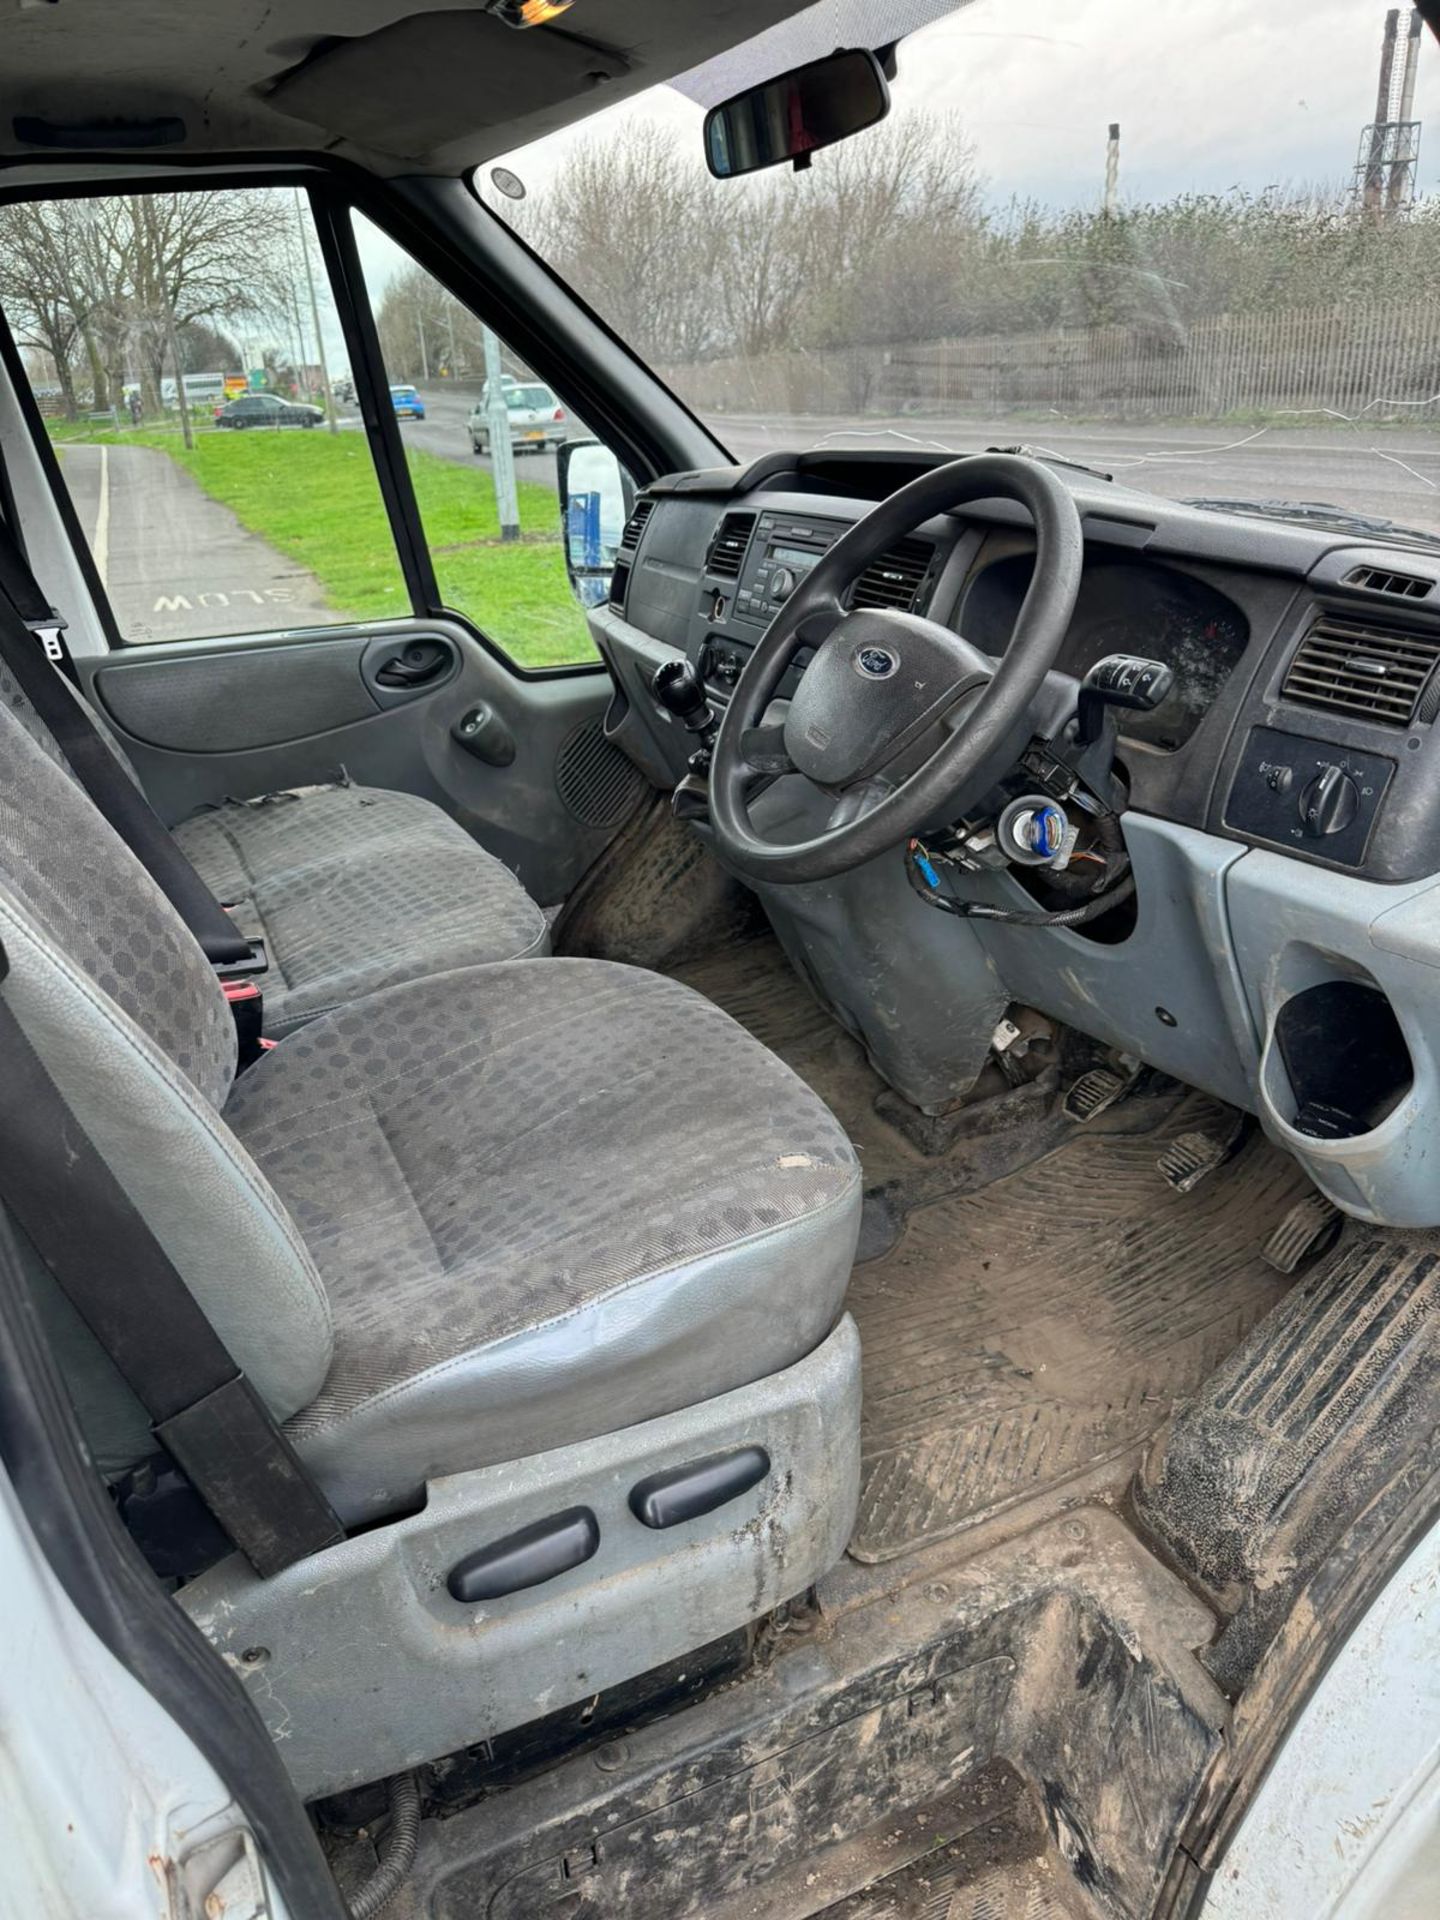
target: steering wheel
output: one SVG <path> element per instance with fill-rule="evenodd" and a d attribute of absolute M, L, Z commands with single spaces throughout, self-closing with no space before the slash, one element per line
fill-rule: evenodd
<path fill-rule="evenodd" d="M 1072 495 L 1048 467 L 1022 455 L 992 454 L 958 459 L 921 476 L 876 506 L 830 548 L 780 609 L 737 681 L 715 742 L 709 780 L 710 817 L 722 853 L 735 869 L 756 880 L 794 884 L 831 877 L 872 859 L 994 782 L 1006 769 L 1004 757 L 1055 659 L 1070 623 L 1081 579 L 1084 535 Z M 845 610 L 842 597 L 865 569 L 923 521 L 972 501 L 1000 497 L 1019 501 L 1032 517 L 1036 543 L 1034 574 L 1000 665 L 939 622 L 894 610 Z M 825 831 L 799 843 L 777 844 L 756 832 L 746 794 L 759 777 L 801 773 L 835 799 Z M 761 725 L 795 653 L 814 646 L 782 727 Z M 936 729 L 946 737 L 916 765 L 915 752 Z"/>

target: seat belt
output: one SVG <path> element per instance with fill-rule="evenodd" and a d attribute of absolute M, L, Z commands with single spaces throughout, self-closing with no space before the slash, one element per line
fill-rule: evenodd
<path fill-rule="evenodd" d="M 268 1577 L 346 1537 L 339 1518 L 58 1090 L 0 990 L 0 1195 L 59 1285 L 145 1408 L 157 1442 L 174 1458 L 216 1520 L 261 1577 Z M 9 970 L 0 945 L 0 984 Z"/>
<path fill-rule="evenodd" d="M 62 624 L 46 602 L 6 523 L 0 520 L 0 656 L 55 739 L 72 772 L 100 812 L 145 867 L 218 969 L 257 972 L 255 949 L 221 907 L 100 734 L 78 697 L 63 682 L 59 670 L 69 654 L 60 636 Z"/>
<path fill-rule="evenodd" d="M 8 599 L 25 625 L 34 635 L 47 659 L 79 689 L 78 675 L 63 635 L 65 623 L 56 610 L 49 605 L 8 524 L 0 515 L 0 599 Z"/>

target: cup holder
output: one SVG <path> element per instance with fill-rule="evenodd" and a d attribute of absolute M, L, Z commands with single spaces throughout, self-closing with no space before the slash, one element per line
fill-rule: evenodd
<path fill-rule="evenodd" d="M 1286 1117 L 1294 1132 L 1316 1140 L 1355 1139 L 1374 1130 L 1395 1110 L 1414 1084 L 1413 1062 L 1390 1001 L 1378 987 L 1353 979 L 1335 979 L 1304 989 L 1286 1000 L 1276 1016 L 1273 1037 L 1294 1102 L 1294 1113 Z"/>

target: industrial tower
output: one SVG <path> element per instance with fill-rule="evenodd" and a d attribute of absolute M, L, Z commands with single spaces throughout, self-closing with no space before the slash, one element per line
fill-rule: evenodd
<path fill-rule="evenodd" d="M 1371 219 L 1381 222 L 1410 207 L 1415 192 L 1421 123 L 1413 117 L 1416 74 L 1422 27 L 1420 10 L 1410 9 L 1404 45 L 1399 47 L 1400 8 L 1391 8 L 1386 15 L 1382 44 L 1375 117 L 1362 131 L 1355 171 L 1355 193 L 1358 204 Z"/>

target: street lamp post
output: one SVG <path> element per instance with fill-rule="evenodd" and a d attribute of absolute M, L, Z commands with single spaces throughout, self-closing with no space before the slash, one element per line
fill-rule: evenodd
<path fill-rule="evenodd" d="M 500 343 L 492 329 L 483 325 L 484 360 L 488 401 L 489 451 L 502 542 L 517 541 L 520 536 L 518 501 L 513 449 L 510 437 L 508 411 L 506 406 Z"/>
<path fill-rule="evenodd" d="M 333 434 L 338 433 L 339 427 L 321 328 L 317 296 L 310 253 L 304 207 L 298 187 L 294 192 L 300 243 L 304 264 L 313 327 L 329 431 Z"/>

